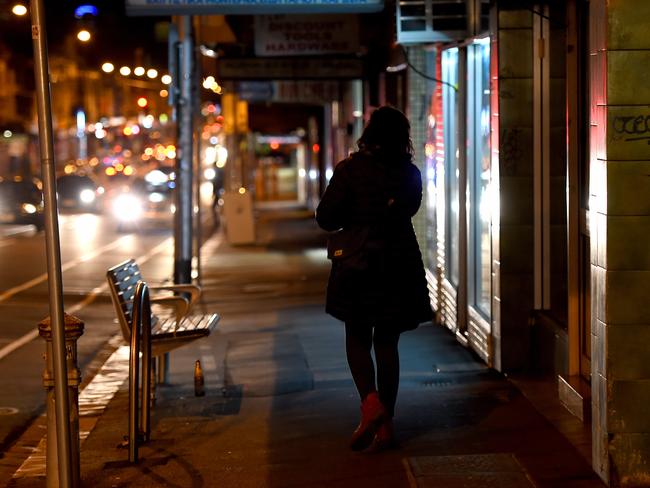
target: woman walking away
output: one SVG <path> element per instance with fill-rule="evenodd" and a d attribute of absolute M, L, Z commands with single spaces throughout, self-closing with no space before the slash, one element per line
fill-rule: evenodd
<path fill-rule="evenodd" d="M 332 265 L 327 292 L 326 312 L 345 323 L 346 353 L 352 376 L 361 399 L 361 420 L 351 439 L 351 449 L 356 450 L 381 450 L 395 445 L 392 422 L 399 383 L 399 365 L 398 342 L 401 332 L 414 329 L 422 322 L 431 320 L 432 316 L 423 264 L 411 219 L 420 206 L 422 195 L 421 173 L 412 163 L 413 151 L 408 120 L 400 110 L 385 106 L 374 111 L 358 143 L 358 151 L 338 164 L 317 210 L 316 219 L 322 228 L 331 232 L 328 250 Z M 376 367 L 371 354 L 373 347 Z"/>

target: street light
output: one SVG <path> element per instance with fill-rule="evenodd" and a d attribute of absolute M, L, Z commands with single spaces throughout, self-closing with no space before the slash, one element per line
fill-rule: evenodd
<path fill-rule="evenodd" d="M 112 73 L 114 70 L 115 69 L 113 64 L 109 62 L 106 62 L 102 64 L 102 71 L 104 71 L 106 73 Z"/>
<path fill-rule="evenodd" d="M 87 42 L 91 39 L 91 35 L 89 31 L 84 29 L 82 29 L 77 33 L 77 37 L 79 41 L 83 42 Z"/>
<path fill-rule="evenodd" d="M 21 16 L 25 15 L 27 12 L 27 8 L 23 4 L 17 3 L 12 8 L 12 12 L 14 15 Z"/>

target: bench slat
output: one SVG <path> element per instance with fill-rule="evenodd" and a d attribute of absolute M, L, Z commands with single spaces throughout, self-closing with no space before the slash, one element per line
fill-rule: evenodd
<path fill-rule="evenodd" d="M 219 314 L 210 314 L 206 315 L 196 315 L 185 317 L 177 329 L 175 319 L 171 318 L 160 320 L 157 325 L 152 328 L 152 341 L 154 342 L 163 338 L 169 339 L 175 337 L 180 338 L 198 337 L 208 335 L 216 326 L 220 319 Z"/>

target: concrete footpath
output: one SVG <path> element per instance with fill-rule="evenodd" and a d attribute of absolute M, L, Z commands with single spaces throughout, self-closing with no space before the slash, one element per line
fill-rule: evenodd
<path fill-rule="evenodd" d="M 374 454 L 351 452 L 346 444 L 358 421 L 359 401 L 345 361 L 343 325 L 324 313 L 324 295 L 329 266 L 324 248 L 324 236 L 302 212 L 279 218 L 261 218 L 257 246 L 231 247 L 216 235 L 205 245 L 202 269 L 203 300 L 198 309 L 222 314 L 219 330 L 172 353 L 170 383 L 159 386 L 153 413 L 151 441 L 140 449 L 141 461 L 136 465 L 128 465 L 128 451 L 117 447 L 127 432 L 127 386 L 125 381 L 96 420 L 82 445 L 81 464 L 82 486 L 95 487 L 444 487 L 532 487 L 603 487 L 581 453 L 503 376 L 490 370 L 442 328 L 427 324 L 403 335 L 399 346 L 402 360 L 401 381 L 395 423 L 401 448 Z M 200 358 L 205 374 L 206 396 L 194 397 L 193 365 Z M 9 481 L 9 486 L 28 487 L 46 485 L 42 476 L 20 476 Z"/>

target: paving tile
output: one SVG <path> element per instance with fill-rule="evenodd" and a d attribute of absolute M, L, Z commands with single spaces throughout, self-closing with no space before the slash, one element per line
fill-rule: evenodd
<path fill-rule="evenodd" d="M 518 462 L 513 454 L 505 453 L 496 453 L 494 454 L 482 454 L 443 456 L 427 456 L 413 457 L 408 460 L 412 475 L 415 479 L 418 487 L 422 488 L 435 487 L 462 488 L 486 487 L 517 488 L 534 487 L 523 468 Z"/>

